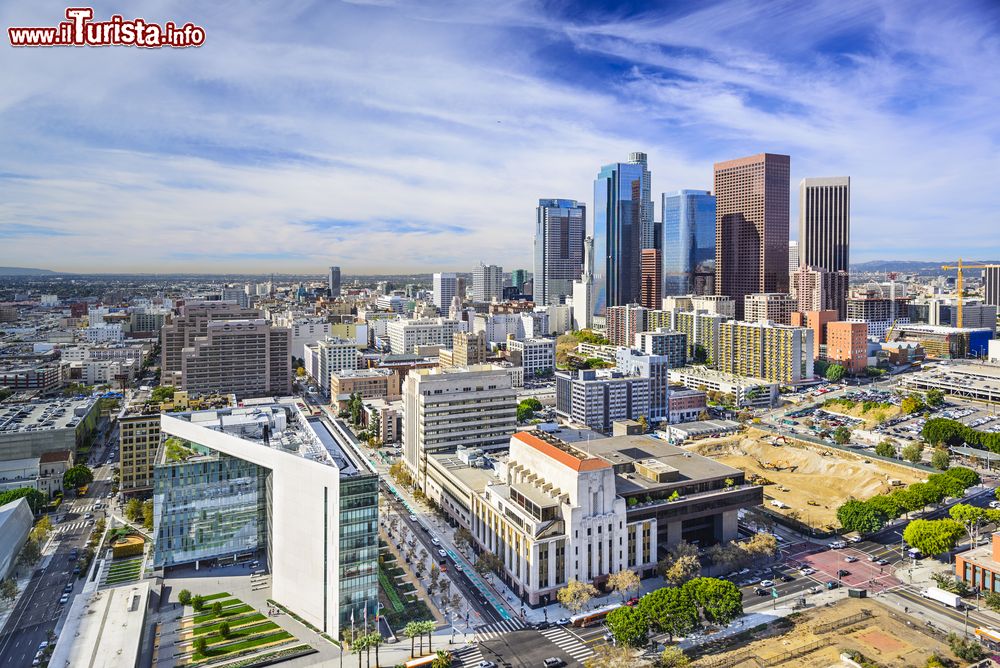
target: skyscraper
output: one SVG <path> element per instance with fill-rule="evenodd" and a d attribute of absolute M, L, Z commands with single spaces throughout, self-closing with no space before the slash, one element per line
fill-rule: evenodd
<path fill-rule="evenodd" d="M 331 297 L 336 297 L 341 295 L 341 272 L 339 266 L 332 266 L 329 268 L 328 285 Z"/>
<path fill-rule="evenodd" d="M 594 183 L 594 250 L 595 254 L 594 301 L 595 315 L 603 315 L 607 306 L 623 305 L 636 302 L 640 296 L 640 252 L 642 247 L 653 247 L 653 209 L 650 197 L 650 177 L 644 153 L 631 153 L 627 163 L 613 163 L 602 167 Z"/>
<path fill-rule="evenodd" d="M 658 309 L 661 304 L 662 269 L 661 252 L 654 248 L 644 248 L 641 252 L 641 287 L 640 302 L 646 309 Z"/>
<path fill-rule="evenodd" d="M 984 290 L 984 303 L 997 306 L 1000 306 L 1000 265 L 990 265 L 983 269 L 982 275 Z"/>
<path fill-rule="evenodd" d="M 433 273 L 433 298 L 435 306 L 443 312 L 450 307 L 452 299 L 458 292 L 458 281 L 455 273 Z"/>
<path fill-rule="evenodd" d="M 583 242 L 586 230 L 586 207 L 574 200 L 562 199 L 540 199 L 536 211 L 536 221 L 534 241 L 534 286 L 533 299 L 536 304 L 543 305 L 559 304 L 572 294 L 572 283 L 579 279 L 582 273 L 584 248 Z M 516 288 L 522 287 L 514 280 Z"/>
<path fill-rule="evenodd" d="M 826 178 L 805 178 L 800 183 L 799 241 L 800 247 L 800 262 L 802 266 L 816 267 L 830 272 L 849 271 L 850 209 L 850 177 L 830 177 Z"/>
<path fill-rule="evenodd" d="M 785 155 L 763 153 L 714 165 L 714 188 L 716 200 L 716 294 L 731 296 L 735 300 L 738 320 L 743 318 L 744 296 L 748 294 L 787 292 L 789 281 L 788 262 L 790 157 Z"/>
<path fill-rule="evenodd" d="M 529 272 L 525 269 L 516 269 L 512 271 L 512 284 L 516 289 L 518 293 L 522 293 L 524 284 L 529 278 Z"/>
<path fill-rule="evenodd" d="M 672 193 L 663 193 L 661 210 L 663 219 L 661 239 L 663 296 L 714 294 L 716 251 L 716 198 L 707 190 L 680 190 Z"/>
<path fill-rule="evenodd" d="M 503 279 L 503 268 L 497 265 L 487 265 L 480 263 L 473 271 L 473 300 L 480 302 L 502 301 Z"/>
<path fill-rule="evenodd" d="M 579 280 L 574 282 L 572 300 L 574 327 L 579 330 L 592 328 L 593 322 L 593 316 L 595 312 L 594 303 L 594 240 L 589 236 L 584 239 L 584 257 L 583 272 Z"/>
<path fill-rule="evenodd" d="M 800 266 L 799 247 L 799 242 L 796 240 L 789 240 L 789 270 L 790 274 L 796 272 Z"/>

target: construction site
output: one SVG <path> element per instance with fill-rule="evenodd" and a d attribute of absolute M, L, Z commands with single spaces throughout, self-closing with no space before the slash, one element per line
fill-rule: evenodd
<path fill-rule="evenodd" d="M 714 653 L 694 663 L 695 668 L 730 668 L 736 666 L 793 666 L 797 668 L 821 668 L 844 665 L 840 660 L 842 654 L 850 655 L 857 664 L 896 668 L 923 666 L 933 654 L 954 660 L 945 637 L 931 629 L 914 624 L 903 615 L 873 599 L 845 598 L 832 605 L 818 607 L 788 616 L 788 623 L 773 625 L 767 629 L 754 629 L 748 642 L 723 653 Z"/>
<path fill-rule="evenodd" d="M 821 532 L 837 529 L 836 510 L 843 502 L 852 497 L 863 500 L 897 487 L 923 481 L 926 475 L 910 467 L 869 457 L 864 453 L 856 453 L 773 435 L 751 428 L 746 433 L 729 437 L 699 441 L 683 447 L 690 450 L 746 472 L 748 482 L 764 486 L 764 504 L 769 510 L 796 519 Z"/>

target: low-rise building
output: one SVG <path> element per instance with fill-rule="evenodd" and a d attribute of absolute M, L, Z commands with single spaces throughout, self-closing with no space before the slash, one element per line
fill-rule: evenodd
<path fill-rule="evenodd" d="M 669 401 L 669 423 L 674 424 L 698 420 L 707 407 L 706 392 L 694 389 L 688 389 L 680 386 L 670 388 Z"/>
<path fill-rule="evenodd" d="M 842 321 L 834 321 L 826 324 L 826 350 L 825 355 L 828 362 L 838 364 L 844 367 L 849 374 L 856 375 L 863 373 L 867 365 L 867 341 L 868 329 L 865 323 Z"/>
<path fill-rule="evenodd" d="M 465 331 L 465 323 L 445 318 L 426 318 L 424 319 L 396 320 L 387 323 L 387 333 L 390 343 L 390 347 L 393 354 L 411 354 L 417 345 L 439 345 L 449 349 L 453 344 L 453 336 L 455 332 Z"/>
<path fill-rule="evenodd" d="M 627 376 L 617 371 L 580 370 L 574 373 L 556 372 L 556 411 L 558 415 L 575 423 L 585 425 L 602 433 L 610 433 L 613 423 L 620 420 L 632 419 L 637 420 L 641 417 L 649 417 L 651 408 L 651 378 Z"/>
<path fill-rule="evenodd" d="M 64 491 L 63 476 L 74 464 L 74 453 L 70 450 L 48 452 L 41 454 L 38 461 L 38 469 L 37 490 L 51 497 L 55 493 Z"/>
<path fill-rule="evenodd" d="M 68 450 L 76 452 L 78 447 L 88 445 L 92 439 L 98 418 L 97 400 L 92 397 L 81 399 L 64 399 L 36 401 L 25 403 L 0 405 L 0 461 L 13 459 L 38 458 L 44 453 L 48 452 Z"/>
<path fill-rule="evenodd" d="M 553 373 L 555 366 L 555 339 L 546 339 L 533 338 L 520 341 L 510 338 L 507 343 L 507 349 L 511 363 L 523 367 L 523 372 L 529 377 Z"/>
<path fill-rule="evenodd" d="M 33 526 L 34 518 L 27 500 L 22 497 L 4 505 L 0 506 L 0 580 L 7 578 L 14 570 L 19 552 L 24 545 Z"/>
<path fill-rule="evenodd" d="M 688 388 L 706 392 L 710 391 L 732 396 L 735 406 L 774 407 L 777 403 L 779 392 L 779 384 L 755 378 L 737 376 L 704 367 L 691 366 L 678 369 L 671 369 L 669 373 L 670 382 L 679 384 Z"/>
<path fill-rule="evenodd" d="M 363 400 L 374 399 L 398 399 L 400 395 L 400 387 L 399 376 L 392 369 L 345 369 L 331 373 L 330 394 L 331 403 L 345 404 L 353 394 L 359 394 Z"/>
<path fill-rule="evenodd" d="M 955 554 L 955 573 L 957 578 L 972 587 L 978 587 L 983 593 L 1000 592 L 1000 532 L 994 532 L 991 536 L 989 545 L 974 548 L 966 552 Z"/>

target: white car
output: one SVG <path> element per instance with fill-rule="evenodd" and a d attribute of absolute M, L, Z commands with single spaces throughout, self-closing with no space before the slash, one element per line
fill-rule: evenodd
<path fill-rule="evenodd" d="M 853 563 L 858 561 L 858 558 L 854 556 L 848 556 L 844 558 L 844 561 L 848 563 Z"/>
<path fill-rule="evenodd" d="M 438 550 L 438 554 L 441 558 L 445 558 L 447 555 L 446 551 L 442 549 L 440 549 Z"/>
<path fill-rule="evenodd" d="M 412 521 L 416 521 L 417 519 L 417 518 L 414 514 L 410 514 L 408 518 Z"/>
<path fill-rule="evenodd" d="M 840 540 L 832 542 L 831 542 L 829 546 L 832 549 L 842 549 L 846 547 L 846 543 L 843 541 L 838 541 Z"/>
<path fill-rule="evenodd" d="M 774 586 L 774 582 L 772 580 L 766 579 L 761 581 L 760 582 L 760 586 L 763 587 L 770 587 Z"/>
<path fill-rule="evenodd" d="M 431 541 L 433 545 L 439 545 L 440 543 L 439 539 L 436 538 L 436 537 L 431 539 Z"/>
<path fill-rule="evenodd" d="M 815 573 L 815 569 L 807 567 L 800 569 L 800 571 L 799 571 L 801 575 L 806 576 L 811 575 Z"/>

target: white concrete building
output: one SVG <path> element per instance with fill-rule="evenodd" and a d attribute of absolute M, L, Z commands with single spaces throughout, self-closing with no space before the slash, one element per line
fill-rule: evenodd
<path fill-rule="evenodd" d="M 297 358 L 305 358 L 305 345 L 317 342 L 332 335 L 332 324 L 322 317 L 287 312 L 274 318 L 275 326 L 287 328 L 291 331 L 291 356 Z"/>
<path fill-rule="evenodd" d="M 83 339 L 92 344 L 103 343 L 121 343 L 124 339 L 124 332 L 121 324 L 115 324 L 111 325 L 102 323 L 97 325 L 91 325 L 82 331 Z"/>
<path fill-rule="evenodd" d="M 508 371 L 493 365 L 475 365 L 468 367 L 413 369 L 406 376 L 402 389 L 404 409 L 403 430 L 403 457 L 405 463 L 421 485 L 425 471 L 427 454 L 464 447 L 492 449 L 505 447 L 516 426 L 516 397 Z"/>
<path fill-rule="evenodd" d="M 508 341 L 507 348 L 511 362 L 522 367 L 525 373 L 529 378 L 537 375 L 541 375 L 553 372 L 555 367 L 555 339 L 548 339 L 533 338 L 520 341 L 512 339 Z"/>
<path fill-rule="evenodd" d="M 465 323 L 443 318 L 428 318 L 424 319 L 397 320 L 389 321 L 386 328 L 392 354 L 411 354 L 416 346 L 431 346 L 436 345 L 451 349 L 454 333 L 466 331 Z"/>
<path fill-rule="evenodd" d="M 340 447 L 321 421 L 307 421 L 291 400 L 261 400 L 245 407 L 160 416 L 163 438 L 154 471 L 154 565 L 165 569 L 188 564 L 222 564 L 266 554 L 271 578 L 271 597 L 319 630 L 334 637 L 354 619 L 362 619 L 365 609 L 371 619 L 377 611 L 378 479 L 361 454 Z"/>
<path fill-rule="evenodd" d="M 502 301 L 503 289 L 503 270 L 501 266 L 495 265 L 487 265 L 480 263 L 472 271 L 473 283 L 473 300 L 479 302 L 487 302 Z"/>
<path fill-rule="evenodd" d="M 457 276 L 453 273 L 433 273 L 433 300 L 434 304 L 442 313 L 447 311 L 453 298 L 458 293 L 458 283 Z M 465 295 L 459 295 L 460 298 Z"/>
<path fill-rule="evenodd" d="M 337 337 L 328 337 L 320 341 L 304 345 L 304 358 L 306 373 L 313 378 L 325 396 L 329 397 L 330 392 L 331 374 L 335 372 L 347 369 L 358 369 L 360 355 L 353 341 Z"/>

